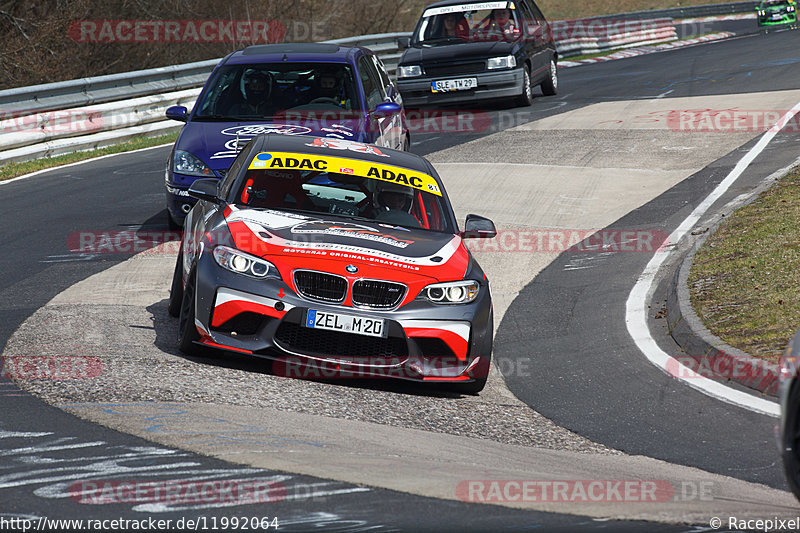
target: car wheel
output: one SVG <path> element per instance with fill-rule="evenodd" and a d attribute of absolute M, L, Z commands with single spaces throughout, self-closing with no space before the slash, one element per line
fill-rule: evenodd
<path fill-rule="evenodd" d="M 784 430 L 782 435 L 783 463 L 785 475 L 791 490 L 798 499 L 800 499 L 800 383 L 796 383 L 792 388 L 786 405 L 785 424 Z"/>
<path fill-rule="evenodd" d="M 545 96 L 552 96 L 557 94 L 558 90 L 558 79 L 557 66 L 555 60 L 551 58 L 548 76 L 540 85 L 542 91 Z"/>
<path fill-rule="evenodd" d="M 446 388 L 451 391 L 466 395 L 476 395 L 485 388 L 491 366 L 491 355 L 487 358 L 483 358 L 479 365 L 473 370 L 473 374 L 483 377 L 475 378 L 472 382 L 462 383 L 453 383 Z"/>
<path fill-rule="evenodd" d="M 517 102 L 519 106 L 531 106 L 533 102 L 533 91 L 531 86 L 530 69 L 526 64 L 523 68 L 523 81 L 521 89 L 521 93 L 518 98 Z"/>
<path fill-rule="evenodd" d="M 181 230 L 183 227 L 183 225 L 177 222 L 173 217 L 168 210 L 167 215 L 167 220 L 168 226 L 170 230 Z"/>
<path fill-rule="evenodd" d="M 169 315 L 176 318 L 180 316 L 183 294 L 182 265 L 183 259 L 182 246 L 177 258 L 173 276 L 170 291 L 168 310 Z"/>
<path fill-rule="evenodd" d="M 195 325 L 195 307 L 196 269 L 192 269 L 183 292 L 183 296 L 181 301 L 178 337 L 178 345 L 180 350 L 186 354 L 195 356 L 198 352 L 198 347 L 194 342 L 200 338 L 199 334 Z"/>

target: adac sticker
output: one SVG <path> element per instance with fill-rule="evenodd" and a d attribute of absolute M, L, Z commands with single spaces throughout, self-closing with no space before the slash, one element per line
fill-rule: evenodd
<path fill-rule="evenodd" d="M 248 169 L 269 169 L 327 171 L 334 173 L 343 173 L 403 185 L 439 196 L 443 196 L 434 177 L 423 173 L 400 167 L 360 160 L 339 157 L 321 156 L 310 154 L 282 152 L 264 152 L 255 156 Z"/>

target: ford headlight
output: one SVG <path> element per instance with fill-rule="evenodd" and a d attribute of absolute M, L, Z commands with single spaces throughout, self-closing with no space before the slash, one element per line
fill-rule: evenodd
<path fill-rule="evenodd" d="M 211 169 L 197 157 L 190 153 L 182 150 L 176 150 L 174 157 L 174 162 L 173 169 L 175 173 L 193 176 L 210 177 L 215 177 L 215 175 Z"/>
<path fill-rule="evenodd" d="M 402 78 L 417 77 L 422 75 L 422 68 L 418 65 L 412 65 L 410 66 L 398 66 L 397 71 L 398 78 Z"/>
<path fill-rule="evenodd" d="M 490 58 L 488 60 L 487 68 L 490 70 L 495 69 L 512 68 L 516 67 L 516 59 L 512 54 L 507 56 Z"/>
<path fill-rule="evenodd" d="M 428 300 L 433 303 L 440 304 L 462 304 L 469 303 L 475 300 L 479 292 L 479 286 L 478 282 L 469 280 L 464 281 L 448 282 L 429 285 L 421 291 L 420 297 Z"/>
<path fill-rule="evenodd" d="M 213 251 L 213 256 L 218 265 L 233 272 L 258 278 L 268 278 L 266 277 L 281 278 L 278 269 L 272 263 L 260 258 L 226 246 L 216 246 Z"/>

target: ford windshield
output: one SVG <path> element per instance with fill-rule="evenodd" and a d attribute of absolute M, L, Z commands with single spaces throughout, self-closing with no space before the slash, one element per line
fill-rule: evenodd
<path fill-rule="evenodd" d="M 345 113 L 361 109 L 353 73 L 349 65 L 330 63 L 280 63 L 276 64 L 254 64 L 228 65 L 215 70 L 214 79 L 207 84 L 211 88 L 198 103 L 198 112 L 193 119 L 200 120 L 237 121 L 257 120 L 310 110 L 333 111 Z"/>

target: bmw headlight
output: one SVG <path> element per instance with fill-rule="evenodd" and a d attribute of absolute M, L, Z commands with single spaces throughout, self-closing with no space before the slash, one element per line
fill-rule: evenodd
<path fill-rule="evenodd" d="M 516 59 L 512 54 L 507 56 L 490 58 L 488 60 L 487 68 L 490 70 L 495 69 L 512 68 L 516 67 Z"/>
<path fill-rule="evenodd" d="M 422 71 L 420 65 L 412 65 L 410 66 L 398 66 L 397 71 L 398 78 L 402 78 L 417 77 L 422 75 Z"/>
<path fill-rule="evenodd" d="M 428 300 L 433 303 L 440 304 L 463 304 L 471 302 L 475 300 L 479 292 L 479 286 L 478 282 L 470 280 L 440 283 L 429 285 L 421 291 L 420 297 Z"/>
<path fill-rule="evenodd" d="M 197 157 L 187 151 L 177 150 L 174 156 L 173 169 L 175 173 L 193 176 L 210 177 L 215 177 L 215 175 L 211 169 Z"/>
<path fill-rule="evenodd" d="M 272 263 L 260 258 L 226 246 L 216 246 L 213 251 L 213 256 L 215 260 L 220 266 L 233 272 L 258 278 L 268 278 L 266 277 L 281 278 L 278 269 Z"/>

